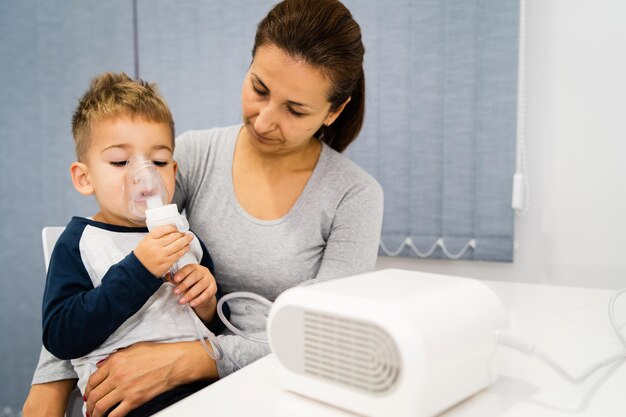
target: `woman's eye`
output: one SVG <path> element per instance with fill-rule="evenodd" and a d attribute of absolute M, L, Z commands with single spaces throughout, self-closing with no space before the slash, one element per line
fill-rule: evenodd
<path fill-rule="evenodd" d="M 154 165 L 156 165 L 158 167 L 164 167 L 168 165 L 168 162 L 166 161 L 153 161 Z"/>
<path fill-rule="evenodd" d="M 296 117 L 300 117 L 304 115 L 305 114 L 296 111 L 292 108 L 291 107 L 287 107 L 287 108 L 289 112 L 290 113 Z"/>
<path fill-rule="evenodd" d="M 268 93 L 265 91 L 259 89 L 253 85 L 252 87 L 255 93 L 260 96 L 264 97 L 267 96 Z"/>
<path fill-rule="evenodd" d="M 126 166 L 127 162 L 128 161 L 111 161 L 110 164 L 116 167 L 122 167 Z"/>

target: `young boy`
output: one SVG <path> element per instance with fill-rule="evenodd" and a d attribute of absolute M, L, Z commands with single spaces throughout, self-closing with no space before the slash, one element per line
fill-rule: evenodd
<path fill-rule="evenodd" d="M 146 205 L 140 201 L 129 201 L 125 193 L 126 163 L 135 155 L 141 155 L 156 166 L 166 193 L 166 203 L 170 202 L 174 191 L 177 166 L 173 160 L 174 140 L 174 123 L 169 109 L 153 84 L 132 80 L 125 74 L 104 73 L 92 81 L 89 89 L 81 99 L 73 116 L 72 127 L 78 161 L 71 164 L 70 171 L 74 186 L 80 194 L 95 196 L 100 210 L 91 218 L 73 217 L 58 240 L 51 257 L 43 301 L 43 343 L 50 352 L 61 359 L 70 359 L 79 378 L 78 385 L 83 394 L 89 377 L 96 369 L 96 364 L 115 351 L 141 341 L 170 342 L 198 339 L 198 327 L 203 330 L 203 338 L 222 330 L 221 323 L 215 314 L 217 286 L 212 274 L 213 263 L 203 244 L 190 233 L 181 233 L 173 225 L 162 226 L 148 232 L 144 224 L 137 224 L 137 206 Z M 163 394 L 132 412 L 128 416 L 150 415 L 207 384 L 194 384 Z M 183 266 L 174 277 L 168 275 L 169 268 L 188 252 L 195 256 L 197 263 Z M 198 317 L 189 317 L 183 309 L 188 301 Z M 160 280 L 165 276 L 173 283 Z M 193 323 L 200 318 L 203 323 Z"/>

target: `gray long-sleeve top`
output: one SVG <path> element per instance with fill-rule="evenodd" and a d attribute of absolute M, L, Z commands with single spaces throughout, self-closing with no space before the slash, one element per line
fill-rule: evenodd
<path fill-rule="evenodd" d="M 309 279 L 331 279 L 374 270 L 377 255 L 383 212 L 383 192 L 377 181 L 347 158 L 324 144 L 317 164 L 305 188 L 287 214 L 276 220 L 260 220 L 250 215 L 239 205 L 234 190 L 232 176 L 233 157 L 237 138 L 241 125 L 223 128 L 187 132 L 177 138 L 175 156 L 179 164 L 175 200 L 181 210 L 185 209 L 190 225 L 207 247 L 215 265 L 215 277 L 224 292 L 248 291 L 259 294 L 272 301 L 283 291 Z M 268 347 L 226 332 L 217 338 L 228 357 L 217 362 L 221 378 L 270 352 Z M 234 300 L 229 302 L 232 324 L 250 333 L 264 333 L 265 319 L 246 308 L 246 304 L 255 304 L 246 300 Z"/>

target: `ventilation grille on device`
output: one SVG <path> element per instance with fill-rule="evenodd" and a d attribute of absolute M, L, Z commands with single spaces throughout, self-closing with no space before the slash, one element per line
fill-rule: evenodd
<path fill-rule="evenodd" d="M 398 377 L 400 365 L 400 359 L 399 354 L 393 341 L 383 329 L 370 323 L 306 311 L 304 315 L 304 372 L 342 385 L 346 385 L 369 392 L 382 393 L 392 388 Z"/>

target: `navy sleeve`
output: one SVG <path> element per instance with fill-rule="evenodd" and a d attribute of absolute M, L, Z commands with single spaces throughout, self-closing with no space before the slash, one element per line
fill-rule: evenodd
<path fill-rule="evenodd" d="M 102 344 L 121 324 L 138 311 L 159 287 L 163 282 L 155 278 L 132 253 L 110 268 L 102 279 L 101 285 L 95 288 L 82 261 L 79 248 L 80 234 L 76 237 L 76 231 L 68 227 L 57 243 L 51 257 L 44 295 L 43 306 L 43 344 L 52 354 L 61 359 L 71 359 L 84 356 Z"/>
<path fill-rule="evenodd" d="M 208 268 L 211 273 L 215 276 L 214 265 L 207 248 L 201 240 L 196 235 L 203 251 L 203 255 L 200 264 Z M 223 332 L 225 328 L 225 326 L 216 313 L 213 319 L 209 322 L 204 322 L 205 326 L 214 334 L 219 334 Z M 224 295 L 220 288 L 219 282 L 217 282 L 217 277 L 215 277 L 217 286 L 216 300 L 219 302 L 220 298 Z M 224 303 L 223 307 L 223 311 L 228 320 L 230 320 L 230 310 L 227 303 Z"/>
<path fill-rule="evenodd" d="M 216 273 L 214 271 L 214 264 L 206 246 L 198 236 L 198 235 L 194 233 L 194 236 L 197 238 L 202 250 L 202 257 L 200 261 L 200 265 L 204 266 L 209 269 L 209 270 L 212 274 Z"/>

